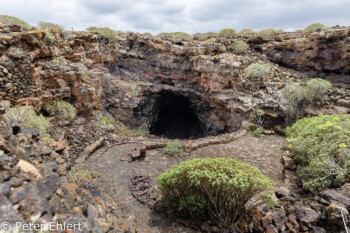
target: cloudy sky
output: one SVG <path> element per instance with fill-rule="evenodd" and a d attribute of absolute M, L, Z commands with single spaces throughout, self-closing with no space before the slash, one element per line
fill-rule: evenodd
<path fill-rule="evenodd" d="M 301 29 L 314 22 L 320 22 L 328 26 L 341 25 L 350 25 L 350 0 L 0 0 L 0 14 L 17 16 L 35 26 L 38 21 L 42 20 L 64 25 L 66 29 L 82 30 L 90 26 L 109 27 L 116 30 L 158 33 L 180 31 L 191 33 L 199 32 L 218 31 L 223 28 L 232 28 L 239 30 L 246 28 L 257 29 L 272 28 L 281 28 L 287 30 Z"/>

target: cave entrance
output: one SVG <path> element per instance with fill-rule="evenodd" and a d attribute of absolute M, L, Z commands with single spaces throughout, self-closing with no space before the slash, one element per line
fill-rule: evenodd
<path fill-rule="evenodd" d="M 173 93 L 162 93 L 157 101 L 155 114 L 154 121 L 151 125 L 150 129 L 150 133 L 155 135 L 162 136 L 173 139 L 194 139 L 198 138 L 203 137 L 205 133 L 203 129 L 203 125 L 191 107 L 191 103 L 187 97 L 181 95 L 177 95 Z"/>

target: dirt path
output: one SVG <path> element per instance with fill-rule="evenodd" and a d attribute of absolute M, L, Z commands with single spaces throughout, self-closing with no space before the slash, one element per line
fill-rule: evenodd
<path fill-rule="evenodd" d="M 251 135 L 246 135 L 230 143 L 224 144 L 213 145 L 198 149 L 194 151 L 188 156 L 184 158 L 176 158 L 163 154 L 161 150 L 151 150 L 147 151 L 147 156 L 145 160 L 130 162 L 128 160 L 128 155 L 138 144 L 130 144 L 113 146 L 106 151 L 102 149 L 91 155 L 87 161 L 87 168 L 99 174 L 98 183 L 99 187 L 113 198 L 121 207 L 124 213 L 133 213 L 146 232 L 195 232 L 179 224 L 173 219 L 166 219 L 154 213 L 147 207 L 142 205 L 133 198 L 129 190 L 129 186 L 131 178 L 138 175 L 150 175 L 153 179 L 168 168 L 186 159 L 204 157 L 208 158 L 223 157 L 230 157 L 238 160 L 258 167 L 263 173 L 271 178 L 277 185 L 282 183 L 282 171 L 283 167 L 281 163 L 282 148 L 285 142 L 285 138 L 278 136 L 268 136 L 264 138 L 257 138 Z"/>

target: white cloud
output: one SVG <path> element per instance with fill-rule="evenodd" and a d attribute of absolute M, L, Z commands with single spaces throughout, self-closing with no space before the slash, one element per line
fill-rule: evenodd
<path fill-rule="evenodd" d="M 223 28 L 234 28 L 238 30 L 245 28 L 257 29 L 268 28 L 282 28 L 286 30 L 291 30 L 303 28 L 312 22 L 320 22 L 329 26 L 338 25 L 350 25 L 350 19 L 348 15 L 350 11 L 350 5 L 347 0 L 267 0 L 263 1 L 259 0 L 98 0 L 0 0 L 0 14 L 4 14 L 16 16 L 34 25 L 40 20 L 52 22 L 63 25 L 68 29 L 72 27 L 76 30 L 82 30 L 90 26 L 106 26 L 118 30 L 159 33 L 165 31 L 183 31 L 191 33 L 213 31 L 218 31 Z"/>

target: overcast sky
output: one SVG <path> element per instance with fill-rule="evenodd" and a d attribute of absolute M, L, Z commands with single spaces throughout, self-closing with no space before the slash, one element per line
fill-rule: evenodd
<path fill-rule="evenodd" d="M 328 26 L 341 25 L 350 25 L 350 0 L 0 0 L 0 14 L 17 16 L 35 26 L 39 20 L 53 22 L 62 25 L 67 29 L 82 30 L 90 26 L 109 27 L 116 30 L 158 33 L 165 32 L 183 31 L 189 33 L 215 31 L 216 32 L 223 28 L 233 28 L 239 31 L 244 28 L 258 29 L 271 28 L 281 28 L 287 31 L 301 29 L 314 22 L 320 22 Z"/>

